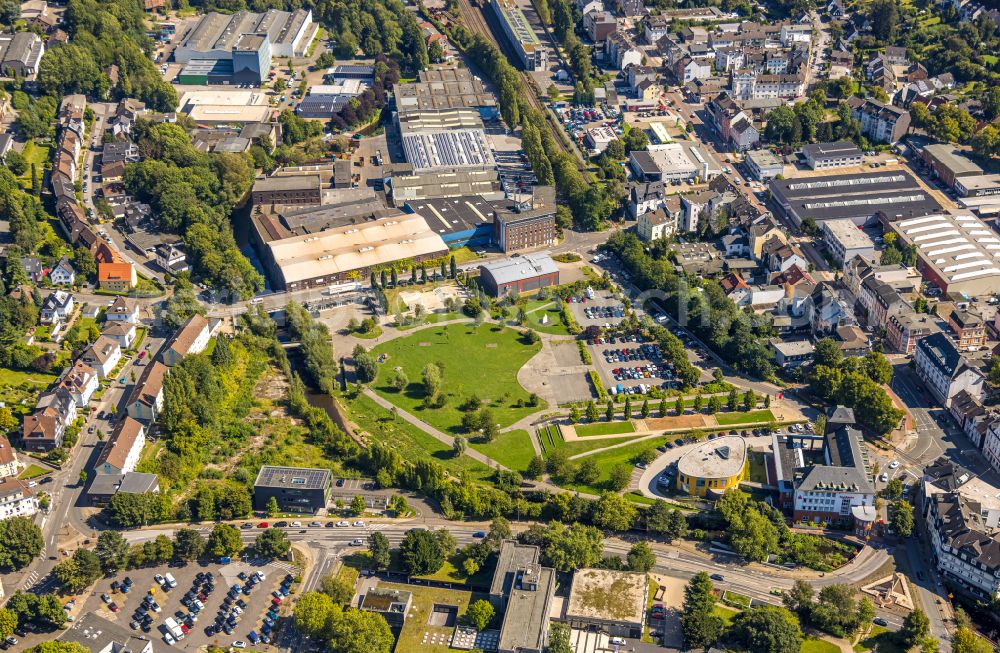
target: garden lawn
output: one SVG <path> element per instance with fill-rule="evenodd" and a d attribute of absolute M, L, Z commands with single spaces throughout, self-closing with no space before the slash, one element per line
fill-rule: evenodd
<path fill-rule="evenodd" d="M 603 435 L 635 433 L 635 428 L 631 421 L 613 421 L 611 422 L 598 422 L 587 424 L 575 425 L 576 434 L 580 437 L 585 437 Z"/>
<path fill-rule="evenodd" d="M 38 144 L 32 140 L 26 143 L 21 153 L 25 160 L 26 166 L 25 174 L 18 178 L 23 188 L 30 189 L 32 185 L 31 163 L 35 163 L 40 183 L 44 174 L 44 167 L 45 163 L 50 161 L 51 157 L 51 146 Z"/>
<path fill-rule="evenodd" d="M 724 413 L 717 413 L 715 417 L 719 425 L 723 426 L 754 423 L 768 423 L 776 420 L 770 409 L 764 409 L 746 412 L 737 411 Z"/>
<path fill-rule="evenodd" d="M 365 430 L 372 439 L 381 443 L 398 452 L 403 460 L 411 462 L 418 460 L 434 460 L 456 476 L 466 472 L 476 479 L 483 480 L 492 476 L 495 472 L 485 465 L 467 456 L 456 457 L 448 446 L 401 418 L 394 421 L 390 419 L 387 411 L 362 393 L 353 399 L 342 398 L 343 403 L 347 406 L 352 420 Z"/>
<path fill-rule="evenodd" d="M 34 371 L 24 371 L 0 368 L 0 400 L 14 411 L 18 413 L 19 409 L 28 409 L 35 404 L 38 394 L 54 382 L 57 377 L 51 374 L 47 374 Z"/>
<path fill-rule="evenodd" d="M 832 643 L 821 639 L 813 638 L 805 638 L 800 649 L 800 653 L 839 653 L 840 649 L 838 646 Z"/>
<path fill-rule="evenodd" d="M 767 484 L 767 475 L 765 457 L 763 452 L 751 451 L 749 454 L 749 480 L 756 483 Z"/>
<path fill-rule="evenodd" d="M 371 351 L 376 356 L 385 354 L 388 358 L 381 366 L 374 387 L 379 394 L 392 403 L 426 421 L 441 430 L 455 434 L 463 434 L 461 405 L 474 395 L 490 407 L 499 426 L 504 427 L 547 407 L 543 400 L 535 407 L 526 406 L 530 394 L 517 382 L 517 371 L 541 349 L 541 343 L 525 345 L 518 331 L 492 325 L 452 324 L 436 328 L 424 329 L 409 336 L 383 343 Z M 424 408 L 423 401 L 422 369 L 429 363 L 440 363 L 443 367 L 442 392 L 446 400 L 445 405 L 438 408 Z M 402 367 L 410 381 L 408 388 L 399 393 L 387 383 L 395 367 Z M 524 405 L 520 408 L 515 405 L 519 401 Z"/>
<path fill-rule="evenodd" d="M 733 618 L 741 611 L 721 605 L 716 604 L 713 610 L 713 614 L 720 617 L 724 622 L 727 627 L 731 625 Z"/>
<path fill-rule="evenodd" d="M 632 467 L 634 458 L 641 452 L 655 447 L 662 444 L 664 440 L 657 438 L 651 438 L 605 451 L 595 453 L 575 460 L 574 462 L 578 465 L 585 459 L 592 459 L 596 461 L 601 471 L 601 475 L 594 485 L 572 483 L 566 486 L 574 489 L 599 494 L 606 489 L 603 484 L 609 479 L 611 469 L 620 463 Z M 605 442 L 607 446 L 615 442 Z"/>
<path fill-rule="evenodd" d="M 512 470 L 520 472 L 524 472 L 535 455 L 530 436 L 526 431 L 519 429 L 501 433 L 494 441 L 487 443 L 474 441 L 469 443 L 471 447 Z"/>
<path fill-rule="evenodd" d="M 30 480 L 50 473 L 50 470 L 47 469 L 35 464 L 30 464 L 19 474 L 18 478 L 24 480 Z"/>

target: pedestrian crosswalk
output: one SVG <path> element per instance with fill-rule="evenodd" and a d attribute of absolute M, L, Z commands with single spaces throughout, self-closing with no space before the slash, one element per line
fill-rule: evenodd
<path fill-rule="evenodd" d="M 39 575 L 37 571 L 33 570 L 25 576 L 22 585 L 20 589 L 27 590 L 34 586 L 38 580 Z"/>

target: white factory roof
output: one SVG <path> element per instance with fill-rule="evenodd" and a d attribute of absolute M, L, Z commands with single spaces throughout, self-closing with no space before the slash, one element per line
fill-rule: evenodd
<path fill-rule="evenodd" d="M 862 230 L 850 219 L 836 219 L 834 220 L 828 220 L 823 222 L 823 229 L 828 231 L 846 250 L 861 248 L 873 247 L 873 242 L 869 236 Z"/>
<path fill-rule="evenodd" d="M 648 152 L 657 167 L 661 172 L 670 174 L 696 172 L 698 168 L 688 155 L 683 145 L 679 143 L 670 143 L 666 144 L 648 146 Z"/>
<path fill-rule="evenodd" d="M 448 248 L 440 236 L 430 228 L 425 219 L 417 214 L 402 214 L 388 218 L 326 230 L 318 233 L 293 237 L 268 243 L 274 261 L 281 270 L 286 284 L 375 266 L 403 259 L 414 259 L 418 257 L 446 252 Z"/>
<path fill-rule="evenodd" d="M 205 105 L 230 106 L 236 107 L 243 106 L 266 106 L 268 103 L 266 94 L 258 90 L 208 90 L 188 91 L 181 96 L 178 108 L 182 111 L 189 107 Z"/>
<path fill-rule="evenodd" d="M 957 213 L 953 214 L 938 214 L 892 222 L 891 226 L 907 244 L 914 244 L 919 256 L 936 269 L 949 285 L 953 283 L 995 277 L 1000 285 L 1000 235 L 972 214 Z"/>
<path fill-rule="evenodd" d="M 191 107 L 188 115 L 196 122 L 233 123 L 258 123 L 267 122 L 272 109 L 268 106 L 247 106 L 209 105 L 199 105 Z"/>
<path fill-rule="evenodd" d="M 515 257 L 498 260 L 481 265 L 480 269 L 486 272 L 491 276 L 498 286 L 544 275 L 558 273 L 558 269 L 548 252 L 534 252 Z"/>

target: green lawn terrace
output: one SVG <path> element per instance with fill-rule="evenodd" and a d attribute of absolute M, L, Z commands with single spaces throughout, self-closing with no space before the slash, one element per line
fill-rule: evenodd
<path fill-rule="evenodd" d="M 526 344 L 519 331 L 491 324 L 475 325 L 470 323 L 448 325 L 423 329 L 409 336 L 383 343 L 372 350 L 373 356 L 385 356 L 373 387 L 378 394 L 399 408 L 412 414 L 445 433 L 468 436 L 461 425 L 464 407 L 472 396 L 491 409 L 500 428 L 505 428 L 530 415 L 547 408 L 543 400 L 533 407 L 529 405 L 530 395 L 517 381 L 518 372 L 541 348 L 541 343 Z M 422 372 L 429 363 L 441 367 L 443 405 L 425 408 Z M 410 383 L 399 392 L 389 383 L 397 366 L 404 371 Z"/>

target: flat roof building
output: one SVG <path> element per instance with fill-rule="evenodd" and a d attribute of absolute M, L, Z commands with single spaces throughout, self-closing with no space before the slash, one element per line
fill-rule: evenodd
<path fill-rule="evenodd" d="M 837 220 L 827 220 L 822 223 L 822 229 L 824 240 L 833 256 L 842 266 L 856 256 L 860 256 L 869 261 L 874 260 L 875 250 L 873 240 L 851 220 L 841 219 Z"/>
<path fill-rule="evenodd" d="M 551 605 L 555 589 L 555 574 L 554 569 L 540 565 L 540 550 L 538 546 L 520 544 L 512 540 L 505 540 L 501 544 L 496 567 L 490 589 L 490 601 L 503 617 L 497 649 L 499 653 L 543 653 L 545 649 Z"/>
<path fill-rule="evenodd" d="M 771 181 L 769 187 L 775 202 L 783 214 L 798 228 L 806 218 L 812 218 L 817 224 L 834 219 L 849 219 L 858 225 L 863 225 L 880 213 L 891 215 L 892 219 L 924 216 L 940 211 L 940 204 L 922 188 L 910 174 L 901 170 L 778 180 Z"/>
<path fill-rule="evenodd" d="M 802 149 L 803 156 L 808 166 L 814 170 L 819 170 L 858 165 L 862 164 L 862 152 L 850 141 L 805 144 Z"/>
<path fill-rule="evenodd" d="M 321 186 L 321 177 L 317 174 L 306 174 L 302 175 L 277 175 L 256 179 L 253 186 L 251 195 L 253 205 L 271 204 L 299 206 L 320 204 L 322 199 Z"/>
<path fill-rule="evenodd" d="M 760 181 L 764 182 L 783 174 L 784 170 L 784 166 L 781 160 L 768 150 L 751 150 L 746 153 L 745 158 L 746 165 L 755 178 Z"/>
<path fill-rule="evenodd" d="M 254 484 L 254 510 L 266 510 L 270 500 L 273 496 L 278 503 L 280 510 L 288 512 L 313 513 L 325 507 L 332 485 L 332 473 L 327 469 L 286 467 L 262 465 Z"/>
<path fill-rule="evenodd" d="M 265 13 L 255 13 L 240 11 L 230 14 L 211 12 L 203 15 L 193 29 L 183 38 L 174 51 L 174 60 L 183 64 L 193 59 L 221 59 L 232 58 L 234 49 L 240 46 L 241 38 L 248 34 L 265 36 L 270 45 L 271 55 L 275 57 L 303 57 L 317 28 L 313 23 L 311 10 L 299 9 L 293 12 L 270 10 Z"/>
<path fill-rule="evenodd" d="M 555 263 L 546 251 L 493 261 L 480 265 L 480 278 L 487 293 L 497 297 L 505 295 L 515 290 L 520 293 L 528 292 L 559 283 L 559 271 Z"/>
<path fill-rule="evenodd" d="M 528 70 L 545 70 L 547 66 L 547 50 L 536 34 L 533 27 L 517 4 L 508 0 L 491 0 L 491 6 L 507 38 L 509 45 L 516 54 L 523 69 Z"/>
<path fill-rule="evenodd" d="M 354 225 L 340 226 L 313 234 L 296 235 L 267 242 L 262 253 L 275 285 L 290 290 L 330 284 L 358 274 L 365 276 L 372 268 L 405 259 L 417 263 L 445 255 L 449 248 L 439 234 L 432 230 L 423 216 L 416 214 L 400 214 Z"/>
<path fill-rule="evenodd" d="M 472 75 L 468 69 L 460 68 L 420 71 L 418 82 L 396 84 L 393 90 L 397 112 L 402 122 L 414 115 L 462 109 L 476 110 L 483 120 L 496 119 L 498 111 L 496 99 L 493 94 L 486 91 L 480 79 Z"/>
<path fill-rule="evenodd" d="M 925 145 L 921 151 L 922 159 L 947 186 L 954 188 L 957 180 L 961 178 L 982 176 L 985 170 L 968 158 L 967 154 L 970 150 L 964 150 L 950 144 L 939 143 Z"/>
<path fill-rule="evenodd" d="M 572 628 L 584 630 L 599 630 L 614 636 L 638 638 L 642 636 L 648 593 L 648 576 L 644 573 L 586 568 L 575 571 L 565 612 L 566 620 Z"/>
<path fill-rule="evenodd" d="M 398 207 L 410 202 L 436 198 L 471 196 L 483 196 L 489 199 L 502 197 L 497 171 L 489 169 L 466 169 L 455 171 L 393 174 L 389 182 L 393 203 Z"/>
<path fill-rule="evenodd" d="M 706 441 L 683 455 L 677 462 L 678 477 L 677 484 L 679 489 L 695 496 L 720 496 L 730 489 L 739 485 L 748 472 L 747 448 L 743 438 L 736 436 L 726 436 L 710 441 Z"/>
<path fill-rule="evenodd" d="M 965 293 L 970 296 L 994 292 L 1000 287 L 1000 235 L 975 216 L 965 213 L 936 213 L 928 216 L 897 220 L 884 220 L 886 227 L 897 234 L 901 246 L 913 245 L 918 253 L 917 268 L 925 280 L 938 286 L 944 293 L 953 292 Z"/>
<path fill-rule="evenodd" d="M 494 166 L 492 149 L 482 128 L 452 129 L 444 131 L 425 131 L 403 134 L 402 142 L 406 160 L 412 165 L 415 172 L 420 172 L 430 170 L 474 168 L 490 168 Z"/>
<path fill-rule="evenodd" d="M 405 210 L 422 215 L 427 221 L 431 229 L 435 230 L 451 248 L 466 245 L 482 245 L 491 242 L 493 231 L 493 205 L 481 196 L 460 196 L 462 197 L 426 199 L 410 202 L 405 205 Z"/>

